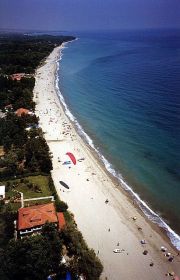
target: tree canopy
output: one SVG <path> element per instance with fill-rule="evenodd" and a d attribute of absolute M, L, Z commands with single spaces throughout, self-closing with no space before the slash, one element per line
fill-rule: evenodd
<path fill-rule="evenodd" d="M 13 34 L 9 35 L 3 34 L 0 38 L 0 42 L 1 46 L 0 51 L 0 63 L 1 67 L 0 69 L 0 73 L 11 74 L 21 72 L 30 73 L 34 73 L 36 68 L 43 59 L 50 54 L 50 53 L 56 45 L 61 45 L 63 42 L 75 39 L 75 37 L 71 36 L 55 36 L 45 35 L 31 36 L 20 34 Z"/>
<path fill-rule="evenodd" d="M 60 239 L 57 231 L 54 225 L 48 223 L 44 225 L 42 235 L 38 235 L 31 237 L 21 239 L 17 240 L 11 240 L 5 250 L 1 251 L 0 262 L 1 260 L 1 274 L 5 276 L 7 279 L 12 280 L 16 279 L 21 280 L 33 280 L 31 279 L 42 280 L 47 279 L 47 276 L 54 273 L 59 273 L 61 259 L 62 257 L 62 243 Z"/>

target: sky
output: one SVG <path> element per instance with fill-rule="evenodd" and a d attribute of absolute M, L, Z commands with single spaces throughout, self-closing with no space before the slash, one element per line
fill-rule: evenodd
<path fill-rule="evenodd" d="M 87 30 L 128 29 L 159 28 L 180 28 L 180 0 L 0 0 L 0 28 L 7 29 L 40 30 L 56 31 Z"/>

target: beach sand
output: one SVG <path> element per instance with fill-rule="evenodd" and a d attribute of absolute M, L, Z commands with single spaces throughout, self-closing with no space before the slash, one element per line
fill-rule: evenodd
<path fill-rule="evenodd" d="M 58 98 L 55 86 L 55 75 L 57 66 L 56 62 L 59 57 L 61 47 L 57 47 L 46 60 L 44 65 L 38 68 L 36 72 L 36 81 L 34 91 L 34 100 L 36 103 L 36 113 L 40 120 L 40 126 L 45 133 L 45 137 L 52 153 L 53 168 L 52 175 L 56 189 L 60 197 L 63 201 L 67 202 L 69 209 L 73 214 L 78 227 L 87 243 L 90 248 L 93 248 L 104 266 L 104 270 L 101 279 L 109 279 L 116 280 L 123 279 L 130 280 L 144 279 L 148 280 L 173 279 L 169 276 L 165 276 L 166 272 L 174 271 L 176 275 L 180 275 L 180 259 L 177 255 L 177 251 L 173 248 L 168 240 L 158 227 L 149 221 L 125 193 L 107 173 L 97 158 L 76 132 L 73 125 L 64 113 L 64 109 Z M 69 160 L 66 152 L 72 152 L 77 160 L 77 165 L 63 165 L 63 162 Z M 172 263 L 168 261 L 168 259 L 160 249 L 161 245 L 167 247 L 168 251 L 175 257 Z M 60 185 L 60 179 L 70 186 L 69 190 Z M 118 253 L 112 252 L 115 248 L 119 248 L 122 252 Z M 146 239 L 147 244 L 140 244 L 141 239 Z M 148 255 L 143 255 L 143 250 L 148 250 Z M 149 266 L 151 262 L 154 266 Z M 108 199 L 108 203 L 104 202 Z M 136 217 L 135 221 L 132 217 Z"/>

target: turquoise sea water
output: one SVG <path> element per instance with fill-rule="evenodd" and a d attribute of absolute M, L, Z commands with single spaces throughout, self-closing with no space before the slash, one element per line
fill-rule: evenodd
<path fill-rule="evenodd" d="M 99 151 L 99 155 L 102 155 L 108 160 L 104 162 L 109 171 L 126 182 L 139 196 L 152 209 L 176 232 L 180 234 L 180 31 L 170 31 L 104 32 L 77 34 L 78 40 L 66 45 L 60 62 L 59 77 L 59 88 L 69 109 L 83 129 L 90 138 L 86 139 Z M 150 211 L 146 211 L 151 219 L 157 220 Z M 180 244 L 175 237 L 174 243 L 180 248 Z"/>

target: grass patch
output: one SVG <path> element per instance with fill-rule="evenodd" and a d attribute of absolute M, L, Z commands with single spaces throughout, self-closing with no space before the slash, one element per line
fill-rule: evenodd
<path fill-rule="evenodd" d="M 43 176 L 39 175 L 41 176 L 34 176 L 26 177 L 25 180 L 27 180 L 34 185 L 38 186 L 40 191 L 41 192 L 36 191 L 32 187 L 32 189 L 28 187 L 28 184 L 24 183 L 19 183 L 19 185 L 17 188 L 18 191 L 23 192 L 24 196 L 24 199 L 29 198 L 33 198 L 45 196 L 50 196 L 51 194 L 50 189 L 49 191 L 48 180 L 48 176 Z M 19 181 L 21 181 L 20 179 Z"/>
<path fill-rule="evenodd" d="M 24 196 L 24 199 L 33 198 L 37 198 L 41 197 L 50 196 L 51 192 L 49 188 L 49 177 L 47 176 L 37 175 L 39 176 L 30 176 L 20 179 L 11 180 L 7 181 L 1 181 L 0 184 L 5 185 L 6 185 L 6 199 L 10 199 L 10 204 L 13 211 L 17 211 L 20 206 L 21 205 L 19 200 L 20 196 L 19 192 L 22 192 Z M 28 205 L 33 205 L 37 203 L 38 201 L 38 204 L 47 203 L 48 200 L 37 201 L 29 202 L 28 201 Z"/>
<path fill-rule="evenodd" d="M 15 195 L 16 191 L 21 192 L 23 192 L 24 196 L 24 199 L 30 198 L 34 198 L 44 196 L 50 196 L 51 194 L 48 183 L 49 182 L 48 177 L 49 176 L 44 176 L 38 175 L 40 176 L 32 176 L 26 177 L 22 179 L 19 179 L 8 181 L 10 183 L 4 182 L 0 182 L 0 184 L 5 184 L 6 186 L 6 198 L 9 197 L 11 197 Z M 10 184 L 9 186 L 7 185 Z M 38 188 L 35 187 L 37 186 Z"/>

